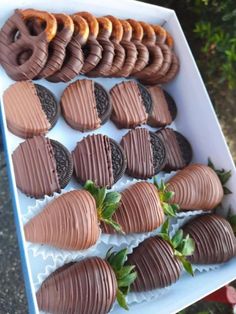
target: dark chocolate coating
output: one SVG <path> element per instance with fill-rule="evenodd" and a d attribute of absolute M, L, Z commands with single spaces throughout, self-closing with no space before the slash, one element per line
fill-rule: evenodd
<path fill-rule="evenodd" d="M 45 32 L 40 33 L 38 36 L 31 36 L 29 31 L 27 27 L 19 10 L 16 10 L 14 14 L 9 18 L 2 28 L 0 32 L 0 61 L 7 74 L 14 80 L 18 81 L 23 80 L 32 79 L 39 74 L 39 73 L 43 68 L 47 60 L 48 52 L 48 43 L 47 38 Z M 18 31 L 20 32 L 20 36 L 16 37 Z"/>
<path fill-rule="evenodd" d="M 81 74 L 85 74 L 93 70 L 98 64 L 102 57 L 102 53 L 103 49 L 102 47 L 97 40 L 93 38 L 89 38 L 86 44 L 82 47 L 84 58 L 84 63 L 81 72 Z"/>
<path fill-rule="evenodd" d="M 190 262 L 196 264 L 208 264 L 223 263 L 234 257 L 236 254 L 236 239 L 233 231 L 231 226 L 228 221 L 224 218 L 218 215 L 212 214 L 208 214 L 193 219 L 189 222 L 183 227 L 184 233 L 189 234 L 195 243 L 195 251 L 193 255 L 189 257 Z"/>
<path fill-rule="evenodd" d="M 100 258 L 96 257 L 91 257 L 75 263 L 64 266 L 52 274 L 45 280 L 36 294 L 39 310 L 40 310 L 52 313 L 61 313 L 73 314 L 77 313 L 90 314 L 105 314 L 109 312 L 116 298 L 117 283 L 115 273 L 109 264 Z"/>
<path fill-rule="evenodd" d="M 56 123 L 59 117 L 60 111 L 60 107 L 57 102 L 55 97 L 52 92 L 45 87 L 41 85 L 37 84 L 35 84 L 35 87 L 42 106 L 42 108 L 47 117 L 47 118 L 51 125 L 51 128 L 49 129 L 52 129 Z"/>
<path fill-rule="evenodd" d="M 54 156 L 56 163 L 56 169 L 60 186 L 62 189 L 66 187 L 70 180 L 72 176 L 73 172 L 73 162 L 72 157 L 70 153 L 64 145 L 55 140 L 50 140 L 51 145 L 52 145 Z"/>
<path fill-rule="evenodd" d="M 156 133 L 160 139 L 161 139 L 165 146 L 166 152 L 166 158 L 165 171 L 173 171 L 177 170 L 182 169 L 188 165 L 191 161 L 193 155 L 192 148 L 188 140 L 181 134 L 180 133 L 169 128 L 167 128 L 156 132 Z"/>
<path fill-rule="evenodd" d="M 110 69 L 111 69 L 114 57 L 114 46 L 112 42 L 109 39 L 101 38 L 98 41 L 99 43 L 102 47 L 102 57 L 98 64 L 97 65 L 92 71 L 86 73 L 86 74 L 88 77 L 92 77 L 107 76 L 109 73 Z"/>
<path fill-rule="evenodd" d="M 135 265 L 135 270 L 137 273 L 137 277 L 132 286 L 130 290 L 138 292 L 147 291 L 155 289 L 162 288 L 166 287 L 176 282 L 179 278 L 181 273 L 182 267 L 179 261 L 174 255 L 173 249 L 171 247 L 168 243 L 159 237 L 155 236 L 147 239 L 142 242 L 138 247 L 134 248 L 133 253 L 128 256 L 127 265 Z"/>

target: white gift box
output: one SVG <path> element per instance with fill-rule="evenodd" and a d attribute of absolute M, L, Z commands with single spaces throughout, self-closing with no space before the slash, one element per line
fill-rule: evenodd
<path fill-rule="evenodd" d="M 193 161 L 206 163 L 209 156 L 217 167 L 232 170 L 232 176 L 228 184 L 229 189 L 235 193 L 225 197 L 223 204 L 226 211 L 232 205 L 236 204 L 236 196 L 235 192 L 236 182 L 236 173 L 233 161 L 203 82 L 200 75 L 178 20 L 174 11 L 160 7 L 129 0 L 105 0 L 101 1 L 91 0 L 49 1 L 43 0 L 39 1 L 33 0 L 0 0 L 0 25 L 2 26 L 8 17 L 12 15 L 15 8 L 32 8 L 58 12 L 71 13 L 79 11 L 89 11 L 97 16 L 111 14 L 121 18 L 133 18 L 156 24 L 163 25 L 175 39 L 175 50 L 180 60 L 180 72 L 172 82 L 164 86 L 177 102 L 178 114 L 175 122 L 172 126 L 188 137 L 193 147 L 194 157 Z M 140 303 L 132 304 L 129 311 L 130 314 L 154 313 L 163 314 L 175 313 L 228 283 L 236 278 L 236 258 L 222 265 L 218 269 L 208 272 L 197 273 L 194 278 L 184 274 L 178 282 L 159 298 Z M 19 242 L 30 313 L 38 313 L 35 295 L 35 284 L 37 280 L 37 276 L 45 271 L 45 267 L 54 263 L 49 258 L 45 261 L 40 256 L 36 257 L 28 250 L 24 237 L 22 217 L 27 213 L 27 207 L 35 205 L 35 200 L 22 194 L 16 187 L 11 155 L 14 150 L 23 140 L 15 136 L 8 131 L 3 106 L 1 105 L 1 116 L 6 155 L 8 165 L 16 225 Z M 55 127 L 48 133 L 47 137 L 61 141 L 70 151 L 74 149 L 76 142 L 88 134 L 70 129 L 61 116 Z M 128 130 L 118 130 L 111 121 L 92 133 L 107 134 L 119 142 L 122 136 Z M 68 84 L 60 83 L 56 84 L 50 83 L 45 80 L 38 81 L 38 83 L 48 87 L 56 96 L 59 102 L 61 94 Z M 0 82 L 1 104 L 3 91 L 13 82 L 0 68 Z M 98 81 L 108 90 L 122 79 L 110 79 L 100 78 L 95 81 Z M 76 181 L 72 180 L 66 189 L 78 187 Z M 114 314 L 126 312 L 116 307 L 112 310 Z"/>

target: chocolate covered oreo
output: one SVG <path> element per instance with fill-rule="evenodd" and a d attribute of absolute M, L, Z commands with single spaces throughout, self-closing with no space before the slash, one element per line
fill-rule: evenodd
<path fill-rule="evenodd" d="M 127 159 L 127 167 L 126 171 L 128 175 L 135 178 L 142 179 L 147 179 L 152 177 L 162 170 L 164 168 L 166 160 L 166 153 L 165 146 L 162 140 L 154 133 L 149 131 L 145 128 L 139 128 L 130 131 L 125 135 L 123 136 L 120 144 L 123 148 Z"/>
<path fill-rule="evenodd" d="M 175 120 L 177 113 L 177 107 L 175 102 L 173 98 L 164 90 L 160 87 L 160 86 L 156 85 L 154 86 L 150 86 L 146 87 L 151 96 L 152 100 L 153 108 L 148 117 L 148 124 L 153 127 L 162 127 L 171 124 L 173 120 Z"/>
<path fill-rule="evenodd" d="M 111 114 L 112 107 L 109 94 L 106 91 L 100 84 L 88 79 L 78 80 L 71 84 L 64 90 L 61 100 L 62 113 L 67 123 L 73 128 L 82 131 L 82 132 L 99 128 L 103 124 L 108 120 Z"/>
<path fill-rule="evenodd" d="M 54 95 L 46 87 L 36 84 L 34 84 L 30 81 L 21 81 L 23 82 L 18 82 L 12 85 L 4 92 L 3 97 L 5 111 L 8 129 L 14 134 L 20 137 L 25 138 L 34 137 L 32 136 L 46 134 L 55 124 L 59 116 L 60 110 Z"/>
<path fill-rule="evenodd" d="M 174 130 L 169 128 L 166 128 L 161 130 L 156 132 L 156 133 L 160 139 L 161 139 L 165 146 L 166 152 L 166 161 L 165 168 L 163 168 L 167 171 L 173 171 L 177 170 L 182 169 L 188 165 L 191 162 L 193 154 L 191 145 L 187 139 L 180 133 Z"/>
<path fill-rule="evenodd" d="M 126 168 L 126 160 L 125 155 L 122 148 L 113 140 L 106 136 L 101 134 L 86 136 L 82 141 L 78 142 L 72 154 L 74 165 L 74 169 L 75 175 L 78 181 L 82 183 L 86 182 L 88 180 L 92 180 L 97 186 L 102 187 L 110 187 L 120 179 L 124 173 Z"/>
<path fill-rule="evenodd" d="M 73 169 L 72 159 L 70 153 L 63 145 L 58 142 L 42 136 L 35 136 L 34 138 L 28 139 L 16 148 L 12 155 L 13 164 L 15 175 L 16 184 L 19 189 L 28 196 L 37 198 L 41 198 L 45 195 L 51 195 L 55 192 L 58 192 L 67 185 L 72 175 Z"/>
<path fill-rule="evenodd" d="M 115 123 L 118 128 L 135 128 L 135 127 L 146 123 L 148 118 L 148 113 L 152 111 L 152 99 L 149 93 L 146 88 L 134 81 L 126 81 L 115 85 L 110 91 L 113 107 L 112 115 L 111 116 L 111 120 Z"/>

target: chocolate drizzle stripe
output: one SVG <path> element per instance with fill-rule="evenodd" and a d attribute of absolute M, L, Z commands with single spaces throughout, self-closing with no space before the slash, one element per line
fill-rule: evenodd
<path fill-rule="evenodd" d="M 19 145 L 12 155 L 14 169 L 17 187 L 23 192 L 29 196 L 33 196 L 37 198 L 43 197 L 45 195 L 50 195 L 54 192 L 60 192 L 60 187 L 56 170 L 56 165 L 50 140 L 41 136 L 37 136 L 24 142 Z"/>
<path fill-rule="evenodd" d="M 119 127 L 124 128 L 134 127 L 147 122 L 147 114 L 144 107 L 143 102 L 140 91 L 136 82 L 132 81 L 127 81 L 129 82 L 124 82 L 116 85 L 112 88 L 111 93 L 113 108 L 112 118 Z"/>
<path fill-rule="evenodd" d="M 152 231 L 160 226 L 164 221 L 164 215 L 157 192 L 156 187 L 152 184 L 145 182 L 139 182 L 129 187 L 122 192 L 121 203 L 119 207 L 113 216 L 113 220 L 120 224 L 122 228 L 125 233 L 140 233 Z M 107 225 L 103 224 L 103 230 L 107 233 L 113 233 L 116 231 Z"/>
<path fill-rule="evenodd" d="M 99 127 L 101 122 L 100 118 L 98 116 L 97 108 L 94 90 L 94 82 L 91 80 L 78 80 L 67 87 L 61 99 L 61 103 L 64 117 L 69 124 L 74 128 L 83 131 L 95 129 Z"/>
<path fill-rule="evenodd" d="M 153 153 L 150 141 L 150 135 L 148 130 L 144 128 L 138 128 L 130 131 L 122 138 L 121 145 L 124 149 L 127 159 L 127 173 L 131 176 L 141 178 L 147 178 L 152 177 L 155 173 L 154 174 L 153 157 Z"/>
<path fill-rule="evenodd" d="M 58 313 L 66 313 L 101 314 L 105 314 L 109 312 L 115 300 L 117 285 L 115 275 L 110 266 L 104 260 L 94 257 L 73 264 L 64 270 L 59 270 L 50 276 L 42 285 L 37 294 L 37 298 L 39 309 L 47 312 Z"/>
<path fill-rule="evenodd" d="M 38 135 L 45 134 L 49 130 L 51 126 L 42 108 L 42 106 L 38 97 L 36 89 L 33 83 L 29 81 L 23 82 L 24 81 L 13 84 L 9 87 L 4 93 L 3 97 L 8 127 L 13 133 L 23 138 L 30 137 L 34 135 Z"/>
<path fill-rule="evenodd" d="M 170 124 L 171 124 L 172 120 L 171 114 L 170 113 L 168 104 L 166 100 L 165 95 L 163 91 L 160 87 L 156 86 L 151 86 L 153 87 L 148 87 L 148 91 L 152 94 L 151 95 L 153 102 L 153 109 L 151 113 L 149 115 L 148 122 L 150 122 L 150 125 L 157 126 L 164 126 Z"/>
<path fill-rule="evenodd" d="M 113 184 L 114 180 L 112 168 L 111 148 L 108 137 L 100 134 L 86 137 L 82 141 L 78 143 L 75 149 L 72 154 L 75 168 L 75 173 L 77 177 L 80 181 L 84 182 L 89 179 L 94 181 L 98 186 L 109 187 Z"/>

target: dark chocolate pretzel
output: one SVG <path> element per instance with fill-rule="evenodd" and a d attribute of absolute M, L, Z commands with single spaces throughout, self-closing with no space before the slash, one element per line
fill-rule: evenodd
<path fill-rule="evenodd" d="M 73 15 L 72 19 L 74 23 L 74 33 L 71 40 L 66 48 L 66 55 L 61 69 L 56 72 L 51 76 L 46 79 L 52 82 L 68 82 L 74 78 L 80 73 L 83 66 L 84 58 L 83 59 L 82 45 L 88 40 L 89 30 L 87 22 L 81 16 Z"/>
<path fill-rule="evenodd" d="M 56 35 L 54 38 L 50 43 L 48 49 L 49 49 L 49 53 L 48 58 L 46 64 L 43 69 L 36 78 L 46 78 L 52 75 L 60 69 L 66 56 L 66 48 L 72 37 L 74 30 L 74 25 L 73 21 L 70 16 L 69 16 L 65 14 L 53 14 L 57 21 L 58 28 L 57 31 Z"/>
<path fill-rule="evenodd" d="M 121 69 L 124 63 L 125 59 L 125 49 L 120 44 L 121 39 L 122 41 L 123 33 L 123 27 L 121 23 L 116 17 L 109 15 L 105 17 L 108 18 L 112 23 L 112 32 L 110 38 L 111 42 L 113 43 L 114 49 L 114 55 L 113 62 L 108 74 L 111 77 Z"/>
<path fill-rule="evenodd" d="M 137 72 L 141 71 L 147 66 L 149 59 L 149 53 L 148 49 L 142 42 L 142 41 L 144 34 L 143 29 L 140 23 L 133 19 L 128 19 L 127 21 L 129 22 L 132 27 L 133 31 L 132 36 L 132 41 L 135 45 L 138 53 L 136 62 L 133 71 L 131 72 L 131 76 L 132 75 Z"/>
<path fill-rule="evenodd" d="M 55 36 L 57 28 L 57 23 L 55 17 L 47 12 L 29 9 L 27 10 L 16 10 L 14 14 L 9 18 L 0 31 L 0 52 L 1 64 L 9 76 L 16 81 L 21 80 L 33 79 L 43 68 L 47 60 L 48 52 L 48 44 Z M 27 28 L 26 21 L 33 18 L 38 18 L 44 21 L 46 25 L 45 29 L 38 35 L 34 36 L 30 34 L 30 30 Z"/>
<path fill-rule="evenodd" d="M 135 77 L 139 79 L 145 79 L 151 77 L 151 76 L 156 74 L 160 69 L 163 63 L 164 59 L 162 51 L 160 47 L 156 45 L 156 36 L 153 28 L 148 24 L 144 22 L 139 22 L 143 28 L 144 32 L 144 36 L 142 41 L 143 45 L 144 43 L 148 49 L 149 53 L 149 62 L 147 66 L 141 71 L 134 74 Z"/>
<path fill-rule="evenodd" d="M 97 40 L 97 38 L 99 30 L 99 25 L 97 20 L 93 15 L 88 12 L 79 12 L 75 14 L 84 18 L 88 24 L 89 28 L 89 35 L 88 39 L 86 43 L 83 47 L 84 60 L 84 64 L 81 71 L 82 74 L 88 73 L 94 69 L 102 58 L 102 47 Z"/>
<path fill-rule="evenodd" d="M 86 74 L 87 76 L 91 77 L 106 76 L 108 75 L 112 65 L 114 56 L 114 47 L 113 43 L 109 39 L 111 35 L 112 31 L 112 23 L 108 18 L 104 17 L 99 17 L 101 18 L 97 18 L 97 20 L 99 24 L 99 31 L 97 39 L 103 50 L 102 53 L 102 58 L 96 67 L 91 71 Z"/>
<path fill-rule="evenodd" d="M 123 37 L 120 43 L 123 47 L 125 50 L 125 61 L 121 70 L 116 73 L 115 73 L 114 77 L 126 77 L 130 76 L 131 72 L 132 72 L 136 62 L 137 58 L 137 50 L 135 44 L 131 41 L 132 35 L 132 28 L 128 21 L 124 20 L 120 20 L 121 23 L 123 27 Z"/>

